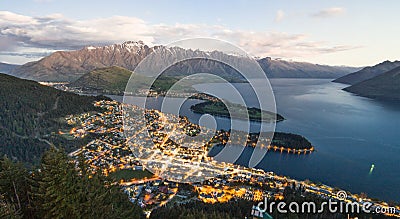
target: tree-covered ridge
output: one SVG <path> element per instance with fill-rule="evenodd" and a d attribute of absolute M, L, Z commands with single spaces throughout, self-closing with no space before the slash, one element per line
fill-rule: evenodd
<path fill-rule="evenodd" d="M 226 105 L 221 101 L 212 101 L 208 100 L 204 102 L 193 105 L 190 109 L 195 113 L 204 114 L 208 114 L 235 119 L 239 119 L 246 120 L 247 116 L 250 121 L 275 121 L 277 122 L 285 120 L 280 114 L 275 114 L 275 113 L 259 109 L 259 108 L 243 106 L 239 104 L 231 103 L 227 102 Z"/>
<path fill-rule="evenodd" d="M 42 85 L 36 82 L 17 78 L 9 75 L 0 74 L 0 154 L 7 154 L 10 158 L 21 161 L 30 163 L 37 162 L 43 153 L 49 147 L 49 141 L 57 143 L 62 143 L 67 148 L 73 148 L 76 143 L 73 141 L 66 141 L 55 135 L 66 126 L 65 121 L 59 118 L 66 116 L 66 115 L 98 110 L 93 104 L 95 100 L 106 97 L 100 97 L 80 96 L 75 94 L 62 91 Z"/>
<path fill-rule="evenodd" d="M 313 151 L 314 147 L 312 146 L 311 142 L 304 137 L 303 136 L 291 133 L 277 132 L 272 133 L 264 133 L 268 136 L 273 135 L 272 141 L 268 145 L 264 145 L 262 141 L 261 144 L 269 149 L 274 149 L 274 150 L 282 148 L 284 149 Z M 213 143 L 220 146 L 225 146 L 229 139 L 232 132 L 223 130 L 219 130 L 216 134 L 212 140 L 212 144 Z M 260 139 L 260 133 L 249 133 L 247 137 L 246 146 L 255 147 Z"/>
<path fill-rule="evenodd" d="M 304 137 L 300 135 L 291 133 L 275 132 L 274 135 L 271 145 L 274 146 L 287 148 L 298 149 L 309 149 L 313 148 L 312 144 Z"/>
<path fill-rule="evenodd" d="M 128 82 L 133 72 L 125 68 L 114 66 L 110 66 L 112 67 L 99 68 L 89 72 L 85 74 L 75 81 L 69 84 L 68 87 L 74 89 L 82 90 L 83 92 L 90 93 L 97 92 L 105 94 L 123 95 L 126 88 Z M 150 83 L 150 79 L 145 76 L 138 74 L 135 75 L 135 80 L 139 80 L 144 84 Z"/>
<path fill-rule="evenodd" d="M 88 171 L 82 161 L 77 165 L 69 159 L 63 151 L 52 148 L 44 154 L 39 169 L 29 172 L 19 163 L 15 163 L 4 156 L 0 161 L 0 217 L 3 218 L 144 218 L 142 210 L 136 205 L 130 202 L 127 196 L 120 190 L 119 186 L 113 184 L 106 178 L 100 174 L 91 175 Z"/>
<path fill-rule="evenodd" d="M 195 113 L 204 114 L 208 114 L 235 119 L 242 119 L 247 120 L 247 115 L 249 120 L 258 122 L 265 121 L 270 122 L 274 120 L 278 122 L 285 120 L 285 118 L 280 114 L 268 111 L 255 107 L 249 107 L 239 104 L 230 102 L 226 100 L 223 101 L 219 98 L 209 94 L 205 93 L 196 93 L 189 98 L 194 99 L 204 100 L 204 102 L 199 103 L 192 106 L 189 108 Z"/>
<path fill-rule="evenodd" d="M 165 95 L 168 90 L 176 83 L 184 77 L 180 76 L 171 76 L 164 74 L 157 78 L 150 77 L 140 74 L 134 74 L 134 78 L 130 79 L 134 72 L 124 68 L 115 66 L 95 69 L 85 74 L 75 81 L 67 85 L 70 90 L 86 93 L 98 93 L 116 95 L 124 95 L 125 90 L 130 94 L 138 95 L 140 91 L 136 89 L 152 89 L 161 95 Z M 176 89 L 180 90 L 184 89 L 193 92 L 196 91 L 191 88 L 191 83 L 185 82 L 184 85 L 177 85 Z M 128 84 L 129 80 L 130 84 Z"/>

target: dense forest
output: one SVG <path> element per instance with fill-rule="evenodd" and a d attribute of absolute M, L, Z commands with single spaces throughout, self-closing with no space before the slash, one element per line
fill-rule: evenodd
<path fill-rule="evenodd" d="M 83 161 L 77 164 L 69 159 L 64 151 L 53 147 L 45 152 L 38 169 L 30 171 L 25 168 L 23 164 L 14 162 L 9 159 L 5 156 L 0 160 L 0 218 L 144 218 L 142 210 L 136 205 L 130 202 L 128 198 L 120 189 L 118 185 L 112 184 L 110 180 L 99 174 L 92 175 L 87 169 Z"/>
<path fill-rule="evenodd" d="M 204 219 L 225 219 L 242 218 L 251 217 L 251 210 L 254 203 L 250 201 L 244 200 L 233 200 L 226 203 L 207 204 L 200 201 L 194 201 L 183 204 L 176 204 L 172 206 L 165 206 L 157 209 L 153 211 L 150 217 L 152 219 L 174 219 L 178 218 L 187 219 L 195 218 Z"/>
<path fill-rule="evenodd" d="M 49 144 L 46 140 L 52 140 L 69 150 L 82 143 L 71 140 L 68 141 L 54 135 L 61 129 L 66 127 L 66 123 L 61 118 L 67 115 L 91 111 L 99 111 L 99 109 L 94 107 L 93 103 L 95 100 L 107 98 L 103 97 L 80 96 L 72 93 L 62 91 L 49 87 L 41 85 L 37 82 L 20 79 L 8 75 L 0 74 L 0 154 L 7 154 L 11 159 L 31 163 L 37 163 L 44 151 L 49 148 Z"/>

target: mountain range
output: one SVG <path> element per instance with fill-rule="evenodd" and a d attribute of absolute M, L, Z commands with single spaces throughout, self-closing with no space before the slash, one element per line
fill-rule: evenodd
<path fill-rule="evenodd" d="M 354 93 L 358 95 L 367 97 L 375 99 L 390 101 L 400 101 L 400 67 L 398 67 L 393 69 L 386 72 L 381 73 L 377 76 L 363 81 L 343 89 L 346 91 Z"/>
<path fill-rule="evenodd" d="M 356 67 L 338 66 L 332 66 L 315 64 L 304 62 L 295 62 L 282 60 L 278 60 L 268 57 L 257 60 L 259 64 L 268 77 L 273 78 L 331 78 L 335 78 L 343 76 L 360 69 Z"/>
<path fill-rule="evenodd" d="M 367 67 L 364 68 L 359 71 L 349 74 L 334 80 L 334 82 L 348 84 L 353 85 L 372 78 L 391 70 L 395 68 L 400 66 L 400 61 L 392 61 L 394 62 L 389 61 L 385 61 L 376 65 Z"/>
<path fill-rule="evenodd" d="M 60 81 L 73 82 L 86 73 L 98 68 L 117 66 L 125 68 L 129 70 L 134 70 L 138 63 L 155 50 L 160 51 L 159 58 L 152 60 L 155 65 L 162 63 L 175 57 L 190 56 L 207 58 L 211 59 L 226 60 L 230 62 L 245 64 L 251 60 L 249 58 L 240 56 L 230 55 L 217 51 L 208 52 L 177 47 L 172 47 L 158 46 L 150 47 L 146 45 L 141 41 L 137 42 L 128 41 L 123 43 L 97 47 L 89 46 L 79 50 L 73 51 L 59 51 L 52 54 L 37 61 L 27 63 L 12 70 L 10 73 L 15 76 L 38 81 Z M 268 77 L 293 78 L 338 78 L 359 69 L 355 68 L 340 66 L 330 66 L 299 62 L 292 62 L 280 60 L 275 60 L 267 57 L 257 60 L 263 70 Z M 234 75 L 234 70 L 225 66 L 218 65 L 214 62 L 202 59 L 195 63 L 185 63 L 178 65 L 171 71 L 176 75 L 185 74 L 189 71 L 204 72 L 212 72 L 224 76 L 230 76 Z"/>
<path fill-rule="evenodd" d="M 8 74 L 14 69 L 20 65 L 17 65 L 5 63 L 0 62 L 0 73 L 4 73 Z"/>

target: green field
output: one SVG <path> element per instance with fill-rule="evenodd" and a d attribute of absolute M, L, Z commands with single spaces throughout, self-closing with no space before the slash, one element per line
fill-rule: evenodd
<path fill-rule="evenodd" d="M 154 176 L 152 173 L 146 170 L 138 170 L 128 169 L 125 169 L 121 170 L 117 170 L 116 172 L 110 173 L 110 177 L 117 181 L 121 180 L 127 181 L 131 179 L 137 179 L 150 178 Z"/>

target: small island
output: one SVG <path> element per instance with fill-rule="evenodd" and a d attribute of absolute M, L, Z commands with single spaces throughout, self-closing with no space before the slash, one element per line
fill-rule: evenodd
<path fill-rule="evenodd" d="M 312 146 L 311 142 L 304 137 L 300 135 L 291 133 L 275 132 L 271 143 L 268 149 L 272 149 L 276 151 L 280 151 L 282 152 L 284 151 L 296 153 L 300 153 L 304 152 L 305 153 L 310 152 L 310 153 L 314 151 L 314 147 Z"/>
<path fill-rule="evenodd" d="M 246 107 L 242 105 L 228 102 L 226 106 L 222 101 L 218 100 L 207 100 L 204 102 L 193 105 L 190 109 L 195 113 L 204 114 L 208 114 L 216 116 L 225 117 L 234 119 L 247 120 L 247 114 L 250 121 L 263 122 L 261 121 L 270 122 L 274 122 L 272 121 L 278 122 L 284 120 L 283 116 L 272 112 L 266 111 L 253 107 Z M 229 112 L 228 108 L 232 109 Z"/>
<path fill-rule="evenodd" d="M 249 133 L 247 136 L 246 147 L 255 147 L 259 142 L 259 146 L 264 147 L 268 150 L 281 153 L 286 152 L 292 154 L 305 154 L 314 152 L 315 150 L 310 141 L 301 135 L 290 133 L 279 132 L 275 132 L 273 135 L 272 141 L 268 139 L 259 139 L 260 133 Z M 218 130 L 211 143 L 214 145 L 213 151 L 218 151 L 224 147 L 227 143 L 231 135 L 230 131 Z M 267 136 L 271 136 L 273 133 L 267 133 Z"/>

